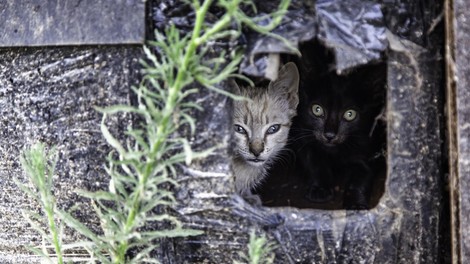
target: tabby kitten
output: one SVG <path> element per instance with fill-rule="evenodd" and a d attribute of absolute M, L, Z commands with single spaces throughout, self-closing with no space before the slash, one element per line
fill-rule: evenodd
<path fill-rule="evenodd" d="M 293 63 L 287 63 L 281 69 L 276 80 L 269 83 L 268 88 L 258 87 L 240 87 L 234 84 L 235 93 L 249 99 L 250 100 L 240 100 L 234 101 L 233 122 L 235 143 L 234 152 L 232 163 L 235 180 L 235 188 L 238 193 L 246 198 L 253 198 L 259 203 L 260 199 L 252 195 L 251 190 L 259 184 L 265 177 L 269 167 L 281 153 L 287 142 L 292 119 L 296 114 L 296 108 L 299 101 L 298 97 L 299 75 L 296 65 Z"/>
<path fill-rule="evenodd" d="M 319 76 L 306 76 L 302 81 L 298 113 L 292 129 L 292 135 L 297 158 L 297 172 L 307 177 L 310 188 L 307 194 L 309 200 L 319 203 L 328 201 L 334 198 L 336 186 L 343 185 L 345 192 L 343 199 L 343 206 L 347 209 L 368 209 L 374 174 L 370 161 L 376 150 L 377 145 L 371 135 L 375 124 L 375 119 L 380 113 L 382 105 L 384 86 L 385 67 L 378 65 L 372 72 L 364 69 L 357 70 L 348 76 L 340 76 L 331 71 Z"/>

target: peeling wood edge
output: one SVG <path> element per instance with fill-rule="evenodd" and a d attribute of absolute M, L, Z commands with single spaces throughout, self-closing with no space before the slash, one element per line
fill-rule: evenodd
<path fill-rule="evenodd" d="M 458 136 L 458 125 L 456 93 L 455 68 L 455 51 L 454 24 L 455 22 L 453 6 L 453 0 L 446 0 L 445 3 L 445 62 L 446 94 L 446 104 L 445 108 L 447 123 L 447 142 L 448 146 L 449 180 L 450 207 L 451 215 L 451 250 L 452 264 L 462 263 L 460 232 L 460 219 L 459 174 L 458 159 L 459 155 Z"/>
<path fill-rule="evenodd" d="M 78 40 L 66 41 L 45 42 L 37 43 L 22 43 L 18 44 L 10 43 L 0 43 L 0 49 L 17 48 L 37 48 L 46 47 L 50 48 L 71 47 L 76 47 L 111 46 L 141 46 L 146 44 L 146 39 L 143 37 L 137 40 L 121 40 L 113 41 L 109 40 L 97 41 L 92 41 L 86 40 L 80 43 Z"/>

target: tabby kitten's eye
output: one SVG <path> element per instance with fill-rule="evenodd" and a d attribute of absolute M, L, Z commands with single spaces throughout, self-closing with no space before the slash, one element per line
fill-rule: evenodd
<path fill-rule="evenodd" d="M 324 112 L 323 108 L 319 105 L 318 104 L 314 104 L 312 107 L 312 112 L 315 116 L 319 117 L 324 116 Z"/>
<path fill-rule="evenodd" d="M 349 121 L 353 121 L 356 117 L 357 116 L 357 112 L 354 110 L 347 110 L 344 114 L 343 116 L 345 120 Z"/>
<path fill-rule="evenodd" d="M 234 128 L 235 132 L 242 134 L 247 134 L 246 130 L 242 127 L 239 125 L 234 125 Z"/>
<path fill-rule="evenodd" d="M 281 125 L 277 124 L 275 125 L 274 125 L 268 128 L 269 129 L 265 132 L 268 134 L 273 134 L 279 131 L 280 127 L 280 126 Z"/>

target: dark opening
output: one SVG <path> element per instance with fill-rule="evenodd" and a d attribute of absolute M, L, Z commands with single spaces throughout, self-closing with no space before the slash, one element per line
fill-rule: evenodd
<path fill-rule="evenodd" d="M 300 101 L 290 132 L 288 148 L 270 169 L 267 178 L 253 191 L 260 195 L 264 206 L 274 207 L 289 206 L 300 208 L 333 209 L 367 209 L 375 207 L 384 193 L 386 173 L 386 122 L 385 118 L 386 104 L 386 63 L 382 61 L 369 64 L 338 75 L 333 67 L 334 54 L 317 41 L 303 43 L 300 48 L 302 57 L 282 56 L 282 64 L 293 60 L 299 69 L 300 77 L 299 95 Z M 337 144 L 329 144 L 335 139 Z M 316 116 L 312 111 L 317 111 Z M 352 113 L 347 111 L 353 109 Z"/>

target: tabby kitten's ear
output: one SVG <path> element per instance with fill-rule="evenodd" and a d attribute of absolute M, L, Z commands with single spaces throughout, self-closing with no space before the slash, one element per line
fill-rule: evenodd
<path fill-rule="evenodd" d="M 231 78 L 228 80 L 229 88 L 230 88 L 232 93 L 236 95 L 241 95 L 241 91 L 240 88 L 236 82 L 233 78 Z"/>
<path fill-rule="evenodd" d="M 270 82 L 268 89 L 268 92 L 277 96 L 287 97 L 289 103 L 289 107 L 295 110 L 299 102 L 298 92 L 299 82 L 299 73 L 297 67 L 294 62 L 289 62 L 282 67 L 279 72 L 278 77 L 275 81 Z"/>

